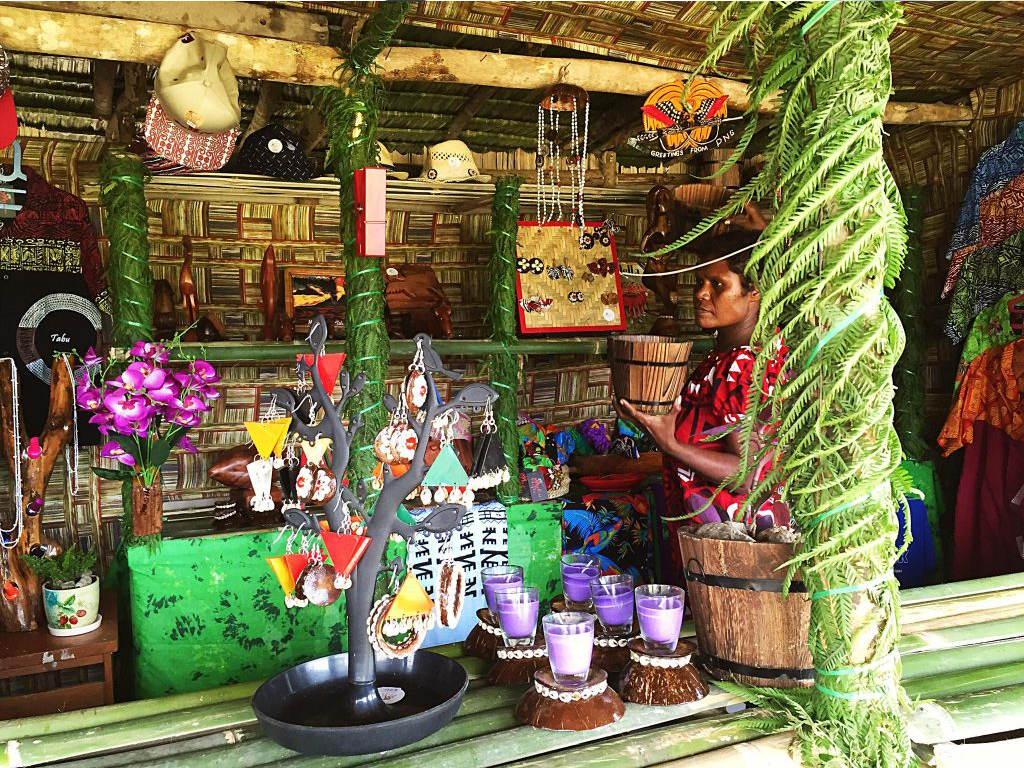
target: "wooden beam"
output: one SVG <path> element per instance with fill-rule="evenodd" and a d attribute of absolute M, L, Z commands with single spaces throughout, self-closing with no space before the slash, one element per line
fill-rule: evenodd
<path fill-rule="evenodd" d="M 446 129 L 445 136 L 447 140 L 458 139 L 462 132 L 471 120 L 478 112 L 495 94 L 499 89 L 495 86 L 483 86 L 477 88 L 464 103 L 457 114 L 453 116 Z"/>
<path fill-rule="evenodd" d="M 644 95 L 663 83 L 686 75 L 679 71 L 610 60 L 544 58 L 477 51 L 392 47 L 383 51 L 377 62 L 384 81 L 441 82 L 523 89 L 543 88 L 559 82 L 574 83 L 589 91 Z M 177 37 L 190 29 L 187 25 L 109 18 L 79 13 L 57 13 L 10 5 L 0 6 L 0 44 L 12 51 L 157 64 Z M 209 36 L 227 46 L 229 62 L 238 76 L 320 86 L 337 84 L 335 71 L 341 63 L 337 50 L 329 46 L 222 32 L 209 32 Z M 970 107 L 944 104 L 888 104 L 884 121 L 894 124 L 944 123 L 967 124 L 973 119 Z M 720 78 L 708 78 L 730 97 L 730 105 L 741 110 L 747 106 L 746 86 L 742 82 Z M 768 99 L 760 107 L 765 113 L 775 110 L 774 100 Z"/>
<path fill-rule="evenodd" d="M 239 136 L 237 142 L 239 146 L 243 143 L 248 136 L 267 125 L 280 102 L 284 83 L 272 81 L 263 81 L 260 85 L 258 99 L 252 117 L 243 133 Z"/>
<path fill-rule="evenodd" d="M 27 2 L 16 0 L 5 4 L 56 12 L 63 12 L 182 25 L 199 30 L 232 32 L 237 34 L 327 45 L 328 39 L 328 24 L 325 16 L 296 10 L 262 7 L 253 3 L 221 2 L 214 4 L 206 2 Z"/>

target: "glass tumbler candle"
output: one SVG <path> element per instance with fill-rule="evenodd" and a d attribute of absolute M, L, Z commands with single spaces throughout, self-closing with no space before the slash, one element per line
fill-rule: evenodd
<path fill-rule="evenodd" d="M 494 591 L 499 625 L 506 646 L 510 647 L 534 645 L 539 609 L 539 589 L 531 587 L 519 587 L 497 586 Z"/>
<path fill-rule="evenodd" d="M 518 565 L 504 565 L 502 566 L 493 566 L 482 569 L 481 575 L 485 599 L 491 615 L 494 619 L 498 617 L 494 594 L 495 588 L 500 586 L 517 587 L 523 586 L 523 567 Z"/>
<path fill-rule="evenodd" d="M 636 609 L 640 627 L 640 632 L 647 650 L 674 652 L 677 645 L 683 617 L 684 593 L 680 587 L 668 585 L 655 584 L 636 587 L 635 592 Z"/>
<path fill-rule="evenodd" d="M 626 574 L 619 574 L 593 578 L 590 583 L 592 596 L 597 616 L 606 633 L 613 636 L 625 636 L 631 634 L 633 627 L 634 597 L 633 578 Z"/>
<path fill-rule="evenodd" d="M 588 613 L 567 611 L 544 615 L 542 622 L 550 665 L 555 682 L 566 687 L 579 687 L 585 685 L 589 675 L 593 651 L 594 635 L 594 617 Z"/>
<path fill-rule="evenodd" d="M 581 554 L 572 554 L 561 557 L 561 570 L 565 608 L 570 611 L 589 610 L 593 604 L 590 586 L 590 581 L 600 575 L 600 568 L 598 560 L 592 556 Z"/>

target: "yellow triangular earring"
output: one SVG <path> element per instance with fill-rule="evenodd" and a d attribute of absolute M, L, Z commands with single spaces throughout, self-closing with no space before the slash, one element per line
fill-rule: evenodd
<path fill-rule="evenodd" d="M 290 417 L 258 422 L 243 422 L 260 457 L 266 459 L 275 454 L 281 455 L 291 421 Z"/>

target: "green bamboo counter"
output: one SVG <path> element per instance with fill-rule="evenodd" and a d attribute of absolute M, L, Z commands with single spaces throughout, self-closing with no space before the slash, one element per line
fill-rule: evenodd
<path fill-rule="evenodd" d="M 456 765 L 562 768 L 600 764 L 626 768 L 655 766 L 757 738 L 763 734 L 748 723 L 758 713 L 723 714 L 720 709 L 741 699 L 716 687 L 703 701 L 677 707 L 627 706 L 626 717 L 611 726 L 583 733 L 548 732 L 518 725 L 512 717 L 512 706 L 524 689 L 486 686 L 487 662 L 461 656 L 458 644 L 433 649 L 459 660 L 471 676 L 471 687 L 455 720 L 444 729 L 417 744 L 379 756 L 352 758 L 305 757 L 282 749 L 262 736 L 248 701 L 259 683 L 249 683 L 57 715 L 0 722 L 0 768 L 58 763 L 79 768 L 126 766 L 153 768 L 238 768 L 242 766 L 424 768 Z M 1020 715 L 1024 677 L 1024 618 L 1018 617 L 939 629 L 924 636 L 906 635 L 901 642 L 905 685 L 913 698 L 936 698 L 959 732 L 996 733 Z M 955 603 L 965 595 L 1016 591 L 1024 582 L 1024 574 L 994 582 L 987 580 L 903 592 L 907 605 Z"/>

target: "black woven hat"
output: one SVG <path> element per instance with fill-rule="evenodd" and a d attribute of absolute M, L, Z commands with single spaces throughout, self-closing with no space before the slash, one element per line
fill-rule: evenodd
<path fill-rule="evenodd" d="M 320 175 L 319 169 L 303 152 L 299 138 L 293 133 L 279 124 L 268 124 L 247 137 L 238 151 L 236 159 L 224 169 L 232 172 L 264 175 L 287 180 L 300 181 L 312 179 Z"/>

